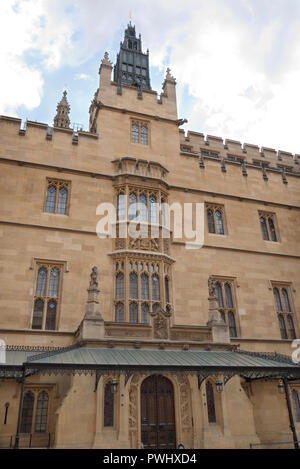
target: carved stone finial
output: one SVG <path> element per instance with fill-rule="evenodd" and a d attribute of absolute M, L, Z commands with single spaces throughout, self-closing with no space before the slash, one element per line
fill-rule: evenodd
<path fill-rule="evenodd" d="M 112 63 L 109 59 L 109 55 L 107 51 L 106 51 L 104 55 L 104 57 L 101 62 L 102 65 L 106 65 L 107 66 L 112 67 Z"/>
<path fill-rule="evenodd" d="M 169 82 L 175 83 L 176 81 L 174 77 L 172 76 L 170 72 L 171 72 L 170 68 L 168 67 L 166 70 L 166 75 L 165 80 Z"/>
<path fill-rule="evenodd" d="M 67 92 L 68 91 L 64 90 L 62 99 L 61 100 L 57 105 L 57 113 L 54 119 L 54 127 L 70 128 L 70 120 L 69 118 L 70 106 L 67 100 Z"/>
<path fill-rule="evenodd" d="M 98 270 L 96 266 L 94 266 L 90 275 L 90 283 L 89 290 L 93 290 L 98 289 Z"/>

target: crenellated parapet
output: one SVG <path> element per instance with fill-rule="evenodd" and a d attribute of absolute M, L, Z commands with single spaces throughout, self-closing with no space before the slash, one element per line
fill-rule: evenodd
<path fill-rule="evenodd" d="M 262 170 L 264 179 L 267 179 L 267 174 L 268 170 L 276 171 L 282 173 L 284 182 L 286 182 L 285 174 L 291 174 L 300 175 L 300 155 L 284 151 L 277 151 L 274 149 L 247 143 L 243 144 L 239 141 L 228 139 L 223 140 L 223 138 L 190 131 L 186 132 L 180 129 L 179 131 L 180 139 L 180 153 L 189 156 L 199 158 L 199 166 L 205 167 L 205 159 L 220 161 L 222 170 L 226 169 L 226 164 L 240 164 L 243 170 L 243 174 L 247 175 L 246 167 L 256 167 Z"/>

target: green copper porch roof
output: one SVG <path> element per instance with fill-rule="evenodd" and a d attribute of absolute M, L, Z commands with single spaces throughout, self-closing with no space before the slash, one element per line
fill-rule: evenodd
<path fill-rule="evenodd" d="M 68 366 L 96 367 L 100 366 L 109 367 L 172 367 L 187 368 L 218 367 L 225 368 L 229 367 L 256 368 L 287 368 L 294 367 L 300 371 L 300 367 L 287 359 L 283 360 L 272 356 L 231 351 L 199 351 L 136 349 L 88 348 L 82 347 L 54 353 L 39 354 L 29 358 L 27 363 L 36 364 Z"/>

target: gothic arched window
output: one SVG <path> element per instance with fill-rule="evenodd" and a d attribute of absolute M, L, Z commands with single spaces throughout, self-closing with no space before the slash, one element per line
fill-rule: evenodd
<path fill-rule="evenodd" d="M 148 324 L 149 320 L 149 305 L 148 303 L 144 303 L 142 304 L 141 313 L 141 322 L 145 324 Z"/>
<path fill-rule="evenodd" d="M 32 392 L 28 391 L 25 395 L 23 401 L 23 406 L 21 420 L 21 433 L 31 433 L 33 416 L 34 402 L 34 396 Z"/>
<path fill-rule="evenodd" d="M 233 308 L 233 302 L 231 288 L 229 284 L 227 283 L 226 282 L 224 289 L 225 287 L 225 292 L 226 304 L 227 308 Z"/>
<path fill-rule="evenodd" d="M 261 229 L 262 229 L 263 239 L 265 240 L 269 240 L 268 230 L 267 227 L 266 221 L 264 217 L 260 217 Z"/>
<path fill-rule="evenodd" d="M 124 276 L 122 272 L 119 272 L 116 276 L 116 299 L 120 299 L 124 298 Z"/>
<path fill-rule="evenodd" d="M 276 232 L 275 230 L 275 226 L 272 218 L 270 216 L 268 219 L 269 227 L 271 238 L 271 240 L 276 242 L 277 240 Z"/>
<path fill-rule="evenodd" d="M 292 340 L 296 339 L 296 334 L 293 319 L 291 314 L 287 315 L 287 322 L 288 326 L 289 336 Z"/>
<path fill-rule="evenodd" d="M 43 320 L 44 302 L 44 301 L 40 299 L 36 299 L 34 303 L 33 317 L 32 320 L 32 329 L 42 329 Z"/>
<path fill-rule="evenodd" d="M 281 336 L 282 339 L 286 339 L 288 338 L 285 324 L 284 319 L 282 314 L 279 314 L 278 317 L 279 325 Z"/>
<path fill-rule="evenodd" d="M 131 323 L 137 323 L 138 321 L 138 307 L 137 303 L 134 302 L 130 303 L 129 312 L 130 319 L 129 317 Z"/>
<path fill-rule="evenodd" d="M 213 212 L 210 208 L 209 210 L 208 208 L 207 213 L 208 227 L 209 233 L 215 233 L 215 225 Z"/>
<path fill-rule="evenodd" d="M 156 197 L 152 195 L 149 199 L 150 213 L 150 223 L 157 223 L 157 204 Z"/>
<path fill-rule="evenodd" d="M 143 194 L 141 194 L 139 200 L 139 217 L 140 221 L 145 222 L 147 222 L 147 199 L 145 195 Z"/>
<path fill-rule="evenodd" d="M 278 288 L 276 286 L 273 290 L 275 300 L 276 310 L 277 312 L 281 312 L 282 311 L 282 307 L 281 300 Z"/>
<path fill-rule="evenodd" d="M 124 220 L 125 218 L 125 200 L 125 196 L 123 193 L 119 193 L 117 199 L 117 219 L 120 220 Z"/>
<path fill-rule="evenodd" d="M 206 399 L 207 403 L 208 421 L 210 423 L 216 423 L 216 414 L 215 407 L 214 390 L 212 385 L 209 380 L 208 382 L 207 380 L 206 387 Z"/>
<path fill-rule="evenodd" d="M 298 392 L 295 390 L 293 390 L 292 393 L 293 407 L 294 405 L 295 418 L 296 422 L 300 422 L 300 401 Z"/>
<path fill-rule="evenodd" d="M 51 186 L 48 187 L 47 194 L 46 204 L 45 211 L 50 213 L 54 213 L 55 212 L 56 194 L 56 187 L 55 187 L 51 185 Z"/>
<path fill-rule="evenodd" d="M 36 413 L 35 420 L 35 432 L 39 433 L 43 433 L 46 432 L 47 426 L 48 406 L 48 402 L 49 400 L 47 392 L 43 391 L 39 394 L 37 401 Z"/>
<path fill-rule="evenodd" d="M 120 303 L 120 302 L 115 305 L 115 321 L 118 322 L 124 322 L 125 317 L 124 316 L 124 307 L 123 303 Z"/>
<path fill-rule="evenodd" d="M 41 267 L 38 271 L 36 289 L 36 296 L 45 296 L 46 292 L 47 280 L 47 269 L 43 267 Z"/>
<path fill-rule="evenodd" d="M 218 307 L 220 308 L 224 308 L 224 306 L 222 290 L 221 284 L 218 281 L 215 285 L 215 289 L 218 302 Z"/>
<path fill-rule="evenodd" d="M 129 198 L 129 220 L 133 220 L 133 219 L 137 218 L 137 198 L 135 193 L 130 193 Z"/>
<path fill-rule="evenodd" d="M 155 301 L 159 301 L 160 299 L 160 289 L 159 276 L 155 274 L 155 275 L 152 276 L 152 300 Z"/>
<path fill-rule="evenodd" d="M 229 311 L 231 312 L 228 312 L 228 321 L 230 337 L 237 337 L 237 332 L 235 318 L 233 312 Z"/>
<path fill-rule="evenodd" d="M 112 391 L 112 387 L 111 382 L 109 382 L 105 385 L 104 392 L 104 427 L 113 427 L 114 425 L 114 395 Z"/>
<path fill-rule="evenodd" d="M 222 235 L 224 234 L 224 230 L 222 214 L 221 211 L 217 210 L 216 210 L 215 214 L 216 220 L 217 233 Z"/>
<path fill-rule="evenodd" d="M 141 126 L 141 144 L 148 145 L 148 129 L 146 125 L 144 124 L 142 125 Z"/>
<path fill-rule="evenodd" d="M 52 300 L 50 302 L 49 300 L 47 307 L 46 320 L 45 329 L 48 330 L 55 330 L 56 328 L 56 315 L 57 305 L 56 301 Z"/>
<path fill-rule="evenodd" d="M 165 277 L 165 297 L 166 303 L 169 303 L 170 302 L 169 287 L 169 281 L 168 277 Z"/>
<path fill-rule="evenodd" d="M 130 272 L 130 298 L 135 299 L 139 298 L 138 297 L 138 278 L 136 273 L 132 272 L 131 274 Z"/>
<path fill-rule="evenodd" d="M 282 290 L 282 294 L 284 306 L 285 312 L 291 312 L 291 308 L 289 299 L 287 291 L 284 287 Z"/>
<path fill-rule="evenodd" d="M 48 296 L 51 297 L 58 297 L 59 281 L 59 269 L 55 268 L 53 268 L 50 273 L 49 289 Z"/>
<path fill-rule="evenodd" d="M 141 298 L 145 300 L 149 300 L 149 278 L 147 274 L 143 273 L 141 276 Z"/>
<path fill-rule="evenodd" d="M 66 214 L 67 200 L 68 192 L 66 188 L 63 187 L 59 189 L 58 199 L 57 212 L 57 213 L 62 214 Z"/>

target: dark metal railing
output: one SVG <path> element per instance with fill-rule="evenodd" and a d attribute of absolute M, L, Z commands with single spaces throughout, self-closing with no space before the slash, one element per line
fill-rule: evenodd
<path fill-rule="evenodd" d="M 31 434 L 20 434 L 19 437 L 18 447 L 21 448 L 50 448 L 51 446 L 51 433 L 34 434 L 30 433 Z M 14 448 L 15 445 L 16 435 L 11 435 L 10 439 L 9 448 Z"/>

